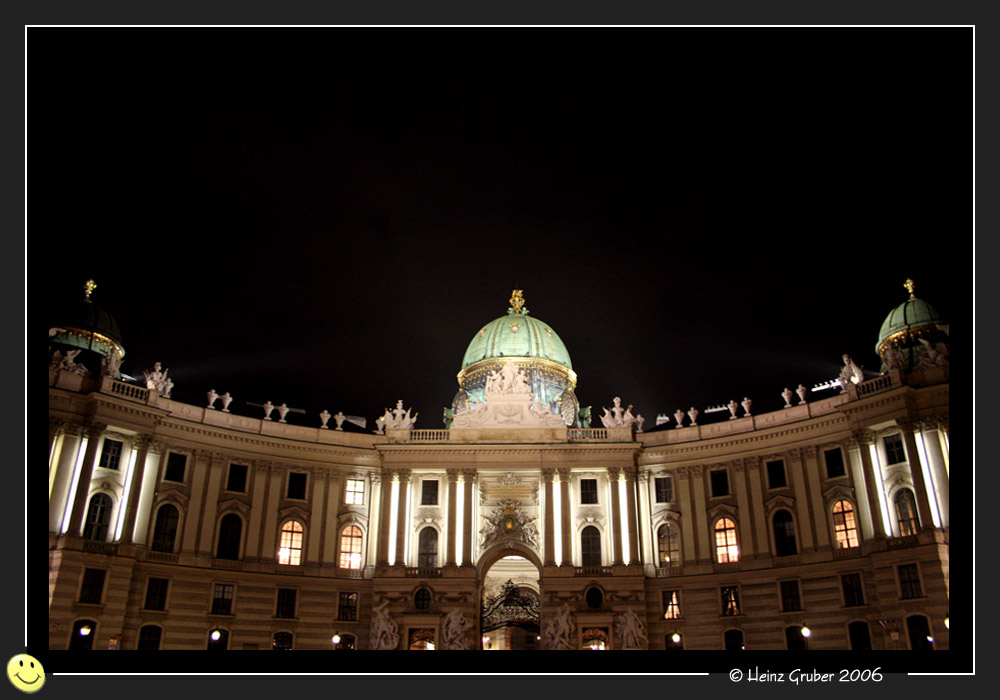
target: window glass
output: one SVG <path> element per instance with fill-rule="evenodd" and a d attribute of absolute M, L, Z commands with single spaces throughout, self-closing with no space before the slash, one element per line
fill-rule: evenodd
<path fill-rule="evenodd" d="M 827 474 L 827 478 L 834 478 L 846 475 L 842 451 L 838 448 L 828 450 L 824 451 L 824 460 L 826 464 Z"/>
<path fill-rule="evenodd" d="M 218 546 L 216 555 L 218 559 L 239 560 L 239 554 L 242 531 L 242 521 L 240 517 L 234 513 L 229 513 L 223 517 L 220 522 Z"/>
<path fill-rule="evenodd" d="M 147 610 L 165 610 L 166 599 L 169 582 L 167 578 L 150 577 L 147 581 L 147 587 L 145 600 L 143 608 Z"/>
<path fill-rule="evenodd" d="M 861 606 L 865 604 L 861 573 L 841 574 L 841 579 L 844 598 L 844 605 L 848 607 L 857 606 Z"/>
<path fill-rule="evenodd" d="M 98 465 L 101 468 L 118 470 L 120 465 L 120 458 L 123 446 L 121 441 L 105 438 L 100 459 Z"/>
<path fill-rule="evenodd" d="M 668 590 L 663 592 L 664 619 L 679 619 L 681 616 L 681 610 L 678 590 Z"/>
<path fill-rule="evenodd" d="M 658 530 L 659 565 L 663 568 L 680 564 L 679 540 L 680 540 L 677 526 L 672 523 L 664 523 Z"/>
<path fill-rule="evenodd" d="M 342 592 L 339 594 L 338 615 L 338 620 L 343 621 L 350 621 L 357 620 L 358 593 L 354 592 Z"/>
<path fill-rule="evenodd" d="M 140 628 L 137 646 L 137 650 L 142 651 L 152 651 L 159 650 L 162 634 L 162 628 L 156 625 L 145 625 Z"/>
<path fill-rule="evenodd" d="M 297 593 L 297 589 L 283 588 L 279 588 L 277 593 L 275 617 L 282 618 L 295 618 Z"/>
<path fill-rule="evenodd" d="M 293 634 L 286 632 L 278 632 L 273 635 L 272 644 L 272 650 L 292 650 Z"/>
<path fill-rule="evenodd" d="M 785 467 L 783 460 L 768 461 L 766 467 L 767 468 L 768 484 L 769 488 L 773 489 L 787 486 Z"/>
<path fill-rule="evenodd" d="M 169 503 L 158 508 L 151 546 L 152 551 L 172 553 L 174 548 L 179 519 L 178 509 Z"/>
<path fill-rule="evenodd" d="M 580 479 L 580 499 L 581 504 L 598 504 L 597 479 Z"/>
<path fill-rule="evenodd" d="M 438 505 L 438 480 L 422 480 L 421 505 Z"/>
<path fill-rule="evenodd" d="M 302 500 L 306 499 L 306 494 L 307 474 L 298 472 L 290 472 L 288 476 L 287 498 L 291 499 Z"/>
<path fill-rule="evenodd" d="M 102 600 L 106 571 L 102 569 L 85 568 L 80 592 L 79 603 L 101 604 Z"/>
<path fill-rule="evenodd" d="M 167 458 L 167 462 L 164 476 L 164 480 L 181 483 L 184 482 L 185 471 L 187 460 L 187 456 L 183 454 L 175 452 L 170 452 Z"/>
<path fill-rule="evenodd" d="M 586 526 L 581 533 L 582 563 L 582 567 L 599 566 L 602 564 L 601 553 L 601 537 L 600 532 L 595 526 Z"/>
<path fill-rule="evenodd" d="M 712 497 L 729 496 L 729 489 L 728 474 L 726 470 L 715 470 L 710 472 L 711 493 Z"/>
<path fill-rule="evenodd" d="M 213 594 L 211 614 L 228 615 L 232 614 L 232 605 L 235 586 L 233 584 L 215 583 L 213 590 Z"/>
<path fill-rule="evenodd" d="M 438 564 L 438 533 L 433 527 L 424 527 L 420 532 L 418 546 L 418 567 L 436 567 Z"/>
<path fill-rule="evenodd" d="M 247 465 L 235 464 L 230 464 L 226 487 L 226 490 L 232 492 L 246 492 L 246 486 L 248 471 Z"/>
<path fill-rule="evenodd" d="M 103 542 L 107 540 L 112 506 L 110 497 L 99 492 L 91 498 L 88 508 L 83 533 L 85 539 Z"/>
<path fill-rule="evenodd" d="M 362 560 L 362 532 L 360 528 L 356 526 L 349 526 L 343 529 L 341 536 L 340 557 L 339 567 L 343 569 L 360 569 Z"/>
<path fill-rule="evenodd" d="M 726 630 L 724 634 L 724 643 L 726 651 L 739 651 L 744 649 L 744 642 L 743 631 L 736 629 Z"/>
<path fill-rule="evenodd" d="M 787 612 L 794 611 L 798 611 L 802 609 L 799 585 L 799 581 L 783 581 L 779 583 L 781 595 L 782 611 Z"/>
<path fill-rule="evenodd" d="M 656 503 L 668 503 L 673 502 L 674 498 L 673 497 L 672 478 L 668 476 L 664 477 L 656 477 L 654 483 L 655 485 Z"/>
<path fill-rule="evenodd" d="M 735 522 L 728 518 L 722 518 L 715 524 L 715 541 L 716 561 L 719 563 L 726 563 L 737 562 L 739 559 L 739 551 L 736 534 L 736 529 Z"/>
<path fill-rule="evenodd" d="M 349 479 L 346 481 L 345 494 L 345 504 L 352 505 L 363 505 L 364 501 L 364 481 L 357 479 Z"/>
<path fill-rule="evenodd" d="M 901 536 L 905 536 L 916 535 L 919 528 L 919 524 L 914 496 L 912 491 L 906 488 L 901 488 L 896 493 L 894 499 L 897 515 L 897 519 Z"/>
<path fill-rule="evenodd" d="M 838 548 L 853 548 L 859 546 L 859 541 L 856 521 L 853 506 L 849 501 L 841 499 L 834 504 L 833 511 L 833 517 L 836 543 Z"/>
<path fill-rule="evenodd" d="M 284 565 L 299 566 L 302 562 L 302 557 L 303 537 L 304 531 L 302 525 L 296 521 L 288 521 L 282 526 L 278 554 L 278 563 Z"/>
<path fill-rule="evenodd" d="M 740 605 L 739 586 L 730 586 L 721 588 L 722 612 L 723 616 L 736 616 L 742 614 Z"/>
<path fill-rule="evenodd" d="M 906 457 L 902 437 L 899 433 L 894 435 L 886 436 L 883 440 L 886 453 L 887 464 L 890 465 L 906 462 Z"/>
<path fill-rule="evenodd" d="M 775 555 L 780 557 L 795 555 L 797 552 L 797 548 L 793 518 L 789 511 L 782 509 L 775 513 L 772 520 L 775 546 Z"/>
<path fill-rule="evenodd" d="M 917 563 L 899 565 L 897 568 L 899 574 L 900 588 L 900 598 L 905 599 L 918 598 L 923 596 L 919 575 L 918 567 Z"/>

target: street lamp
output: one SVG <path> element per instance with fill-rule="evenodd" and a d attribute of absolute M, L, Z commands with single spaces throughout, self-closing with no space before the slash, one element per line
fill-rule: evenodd
<path fill-rule="evenodd" d="M 808 638 L 811 636 L 811 631 L 807 626 L 803 626 L 800 631 L 803 637 Z"/>

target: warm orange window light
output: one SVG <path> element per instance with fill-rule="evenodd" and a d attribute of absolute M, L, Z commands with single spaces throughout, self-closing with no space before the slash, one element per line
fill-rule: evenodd
<path fill-rule="evenodd" d="M 282 526 L 278 554 L 278 563 L 284 565 L 300 565 L 302 552 L 303 528 L 301 524 L 295 521 L 289 521 Z"/>
<path fill-rule="evenodd" d="M 355 479 L 348 479 L 346 483 L 345 496 L 345 503 L 349 505 L 364 505 L 364 481 Z"/>
<path fill-rule="evenodd" d="M 852 504 L 846 500 L 838 500 L 833 507 L 833 518 L 835 530 L 835 535 L 838 548 L 852 548 L 860 546 L 857 531 L 856 521 Z"/>
<path fill-rule="evenodd" d="M 738 562 L 739 558 L 739 552 L 737 543 L 735 522 L 730 519 L 724 518 L 717 521 L 715 528 L 716 555 L 718 563 Z"/>
<path fill-rule="evenodd" d="M 339 569 L 360 569 L 362 558 L 362 542 L 363 538 L 361 529 L 356 526 L 349 526 L 343 530 L 341 535 Z"/>

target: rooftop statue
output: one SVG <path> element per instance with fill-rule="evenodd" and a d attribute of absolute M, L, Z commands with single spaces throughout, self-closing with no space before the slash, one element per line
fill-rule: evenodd
<path fill-rule="evenodd" d="M 601 417 L 602 422 L 606 428 L 623 427 L 631 427 L 635 422 L 635 418 L 631 412 L 632 405 L 629 405 L 626 410 L 621 407 L 621 398 L 616 396 L 613 400 L 613 408 L 609 410 L 607 407 L 604 407 L 604 413 Z"/>
<path fill-rule="evenodd" d="M 229 406 L 233 399 L 233 398 L 228 391 L 220 397 L 223 403 L 222 412 L 229 412 L 228 406 Z"/>
<path fill-rule="evenodd" d="M 403 410 L 403 402 L 400 398 L 397 402 L 395 409 L 387 409 L 381 418 L 376 421 L 377 423 L 381 422 L 385 429 L 404 430 L 408 430 L 412 428 L 416 421 L 418 414 L 414 414 L 411 418 L 410 413 L 411 409 Z"/>
<path fill-rule="evenodd" d="M 842 388 L 841 394 L 846 392 L 847 383 L 859 384 L 864 378 L 862 370 L 853 361 L 849 355 L 844 354 L 842 358 L 845 366 L 841 370 L 838 380 Z"/>

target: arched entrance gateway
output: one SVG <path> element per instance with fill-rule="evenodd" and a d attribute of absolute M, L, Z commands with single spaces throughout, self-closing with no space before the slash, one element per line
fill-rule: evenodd
<path fill-rule="evenodd" d="M 503 546 L 485 554 L 477 567 L 477 587 L 480 606 L 479 647 L 484 650 L 536 650 L 541 648 L 541 596 L 540 563 L 534 553 L 521 547 Z"/>

